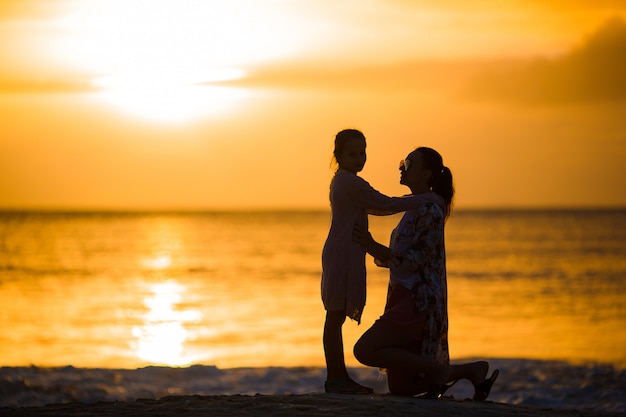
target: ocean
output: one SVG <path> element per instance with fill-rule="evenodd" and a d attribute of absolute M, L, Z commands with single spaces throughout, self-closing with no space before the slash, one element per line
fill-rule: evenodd
<path fill-rule="evenodd" d="M 49 402 L 155 397 L 175 393 L 305 393 L 323 390 L 324 360 L 321 338 L 324 314 L 320 298 L 321 251 L 330 223 L 330 213 L 322 211 L 159 212 L 0 212 L 0 406 L 38 405 Z M 495 401 L 556 407 L 592 408 L 626 413 L 626 209 L 598 210 L 456 210 L 446 227 L 451 358 L 456 362 L 473 359 L 487 360 L 502 371 L 490 398 Z M 347 364 L 354 373 L 384 392 L 384 376 L 357 363 L 351 352 L 352 344 L 383 311 L 388 275 L 368 258 L 368 299 L 361 326 L 347 320 L 343 330 Z M 400 216 L 370 217 L 371 234 L 384 243 Z"/>

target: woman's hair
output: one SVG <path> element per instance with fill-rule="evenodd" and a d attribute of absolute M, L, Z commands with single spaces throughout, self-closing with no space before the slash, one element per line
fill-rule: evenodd
<path fill-rule="evenodd" d="M 362 140 L 363 142 L 367 141 L 364 135 L 361 131 L 354 129 L 346 129 L 337 133 L 335 137 L 333 155 L 331 161 L 331 167 L 333 167 L 335 172 L 339 169 L 339 160 L 338 156 L 342 153 L 346 144 L 347 143 L 352 140 Z"/>
<path fill-rule="evenodd" d="M 452 174 L 449 168 L 443 165 L 443 160 L 440 154 L 432 148 L 424 147 L 419 147 L 413 152 L 421 154 L 422 158 L 423 167 L 431 171 L 432 175 L 430 181 L 430 186 L 431 190 L 439 195 L 444 199 L 445 205 L 445 215 L 447 219 L 451 213 L 453 202 L 454 190 Z"/>

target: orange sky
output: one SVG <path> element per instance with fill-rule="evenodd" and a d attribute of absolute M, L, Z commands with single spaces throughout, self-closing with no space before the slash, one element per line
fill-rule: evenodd
<path fill-rule="evenodd" d="M 398 184 L 398 161 L 418 145 L 438 148 L 455 177 L 458 207 L 626 206 L 626 3 L 620 0 L 478 1 L 444 0 L 257 1 L 69 0 L 0 0 L 0 208 L 181 209 L 246 208 L 328 208 L 329 165 L 334 133 L 346 127 L 360 128 L 368 137 L 368 162 L 362 176 L 381 191 L 395 196 L 409 191 Z"/>

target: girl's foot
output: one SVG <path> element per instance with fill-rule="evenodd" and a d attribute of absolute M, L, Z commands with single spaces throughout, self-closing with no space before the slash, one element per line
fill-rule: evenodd
<path fill-rule="evenodd" d="M 372 388 L 361 385 L 351 379 L 347 378 L 348 379 L 339 379 L 327 381 L 325 383 L 325 393 L 348 394 L 359 394 L 366 395 L 373 394 L 374 390 Z"/>

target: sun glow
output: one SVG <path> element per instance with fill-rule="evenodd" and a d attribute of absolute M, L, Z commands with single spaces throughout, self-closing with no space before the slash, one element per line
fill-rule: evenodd
<path fill-rule="evenodd" d="M 180 85 L 174 84 L 170 85 L 160 85 L 156 87 L 147 84 L 144 89 L 140 84 L 127 88 L 109 88 L 102 91 L 97 96 L 106 102 L 113 105 L 127 113 L 149 121 L 172 122 L 181 122 L 229 110 L 240 100 L 248 96 L 247 90 L 223 87 Z"/>
<path fill-rule="evenodd" d="M 132 114 L 153 120 L 178 121 L 198 117 L 228 108 L 248 95 L 244 89 L 224 86 L 218 83 L 243 78 L 247 74 L 243 68 L 283 56 L 295 48 L 295 37 L 285 35 L 293 30 L 293 20 L 271 7 L 261 8 L 251 0 L 228 1 L 194 0 L 110 0 L 104 1 L 83 0 L 74 3 L 73 12 L 58 20 L 62 34 L 53 44 L 54 51 L 74 68 L 93 75 L 92 84 L 99 92 L 98 97 Z"/>

